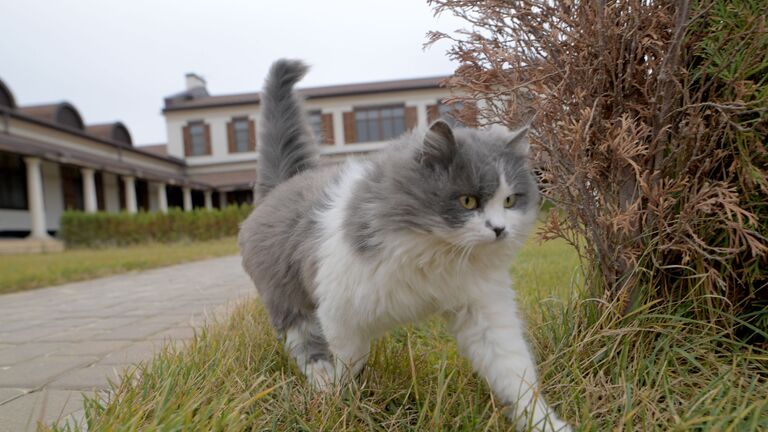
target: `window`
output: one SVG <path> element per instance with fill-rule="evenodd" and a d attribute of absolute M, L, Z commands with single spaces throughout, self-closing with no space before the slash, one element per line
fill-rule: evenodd
<path fill-rule="evenodd" d="M 357 142 L 368 142 L 389 140 L 398 136 L 405 132 L 405 108 L 402 106 L 390 106 L 388 107 L 362 108 L 356 108 L 354 112 Z"/>
<path fill-rule="evenodd" d="M 189 125 L 189 129 L 191 152 L 191 156 L 205 155 L 207 154 L 206 147 L 205 125 L 201 123 L 193 123 Z"/>
<path fill-rule="evenodd" d="M 316 142 L 321 143 L 325 143 L 325 136 L 323 128 L 323 121 L 322 114 L 320 110 L 312 111 L 307 113 L 307 119 L 314 135 Z"/>
<path fill-rule="evenodd" d="M 467 126 L 459 119 L 459 114 L 463 108 L 463 104 L 459 102 L 449 105 L 441 102 L 438 106 L 438 117 L 446 121 L 450 125 L 454 127 L 463 127 Z"/>
<path fill-rule="evenodd" d="M 28 207 L 27 198 L 26 167 L 22 157 L 14 154 L 0 152 L 0 172 L 2 172 L 2 181 L 0 181 L 0 208 L 7 209 L 15 209 L 26 210 Z"/>
<path fill-rule="evenodd" d="M 250 151 L 249 139 L 250 141 L 249 120 L 246 118 L 237 118 L 233 120 L 233 126 L 234 152 L 246 152 Z"/>

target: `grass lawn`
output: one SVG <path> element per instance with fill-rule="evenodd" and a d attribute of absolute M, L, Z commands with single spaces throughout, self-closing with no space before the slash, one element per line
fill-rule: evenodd
<path fill-rule="evenodd" d="M 180 351 L 168 350 L 140 368 L 140 375 L 119 384 L 111 401 L 89 400 L 86 404 L 88 431 L 124 430 L 335 431 L 512 431 L 483 380 L 473 374 L 467 362 L 460 358 L 440 319 L 396 331 L 374 344 L 368 364 L 356 381 L 335 393 L 318 393 L 310 390 L 277 343 L 262 307 L 254 300 L 239 307 L 229 320 L 207 328 Z M 622 318 L 611 304 L 579 293 L 578 262 L 573 250 L 559 240 L 540 245 L 531 240 L 512 268 L 531 331 L 531 342 L 537 354 L 545 395 L 558 412 L 579 430 L 677 430 L 760 430 L 768 427 L 768 355 L 730 340 L 725 332 L 711 324 L 687 321 L 675 306 L 665 305 Z"/>
<path fill-rule="evenodd" d="M 114 248 L 92 249 L 79 249 L 67 250 L 61 253 L 6 255 L 0 256 L 0 294 L 65 283 L 132 271 L 142 270 L 213 257 L 234 254 L 238 251 L 235 239 L 231 237 L 212 241 L 168 244 L 152 244 Z"/>

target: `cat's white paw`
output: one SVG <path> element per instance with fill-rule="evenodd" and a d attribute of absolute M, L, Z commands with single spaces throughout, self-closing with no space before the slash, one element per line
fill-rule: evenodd
<path fill-rule="evenodd" d="M 533 426 L 529 431 L 536 432 L 572 432 L 571 426 L 565 422 L 551 415 L 548 419 L 540 424 Z"/>
<path fill-rule="evenodd" d="M 516 430 L 520 432 L 572 432 L 571 426 L 567 423 L 559 419 L 553 412 L 545 413 L 541 411 L 535 414 L 535 420 L 526 418 L 525 416 L 521 417 L 515 413 L 514 409 L 510 409 L 507 413 L 508 418 L 516 423 Z"/>
<path fill-rule="evenodd" d="M 306 368 L 305 373 L 307 379 L 314 389 L 321 391 L 329 391 L 333 389 L 335 384 L 335 372 L 333 364 L 326 360 L 320 360 L 309 363 Z"/>

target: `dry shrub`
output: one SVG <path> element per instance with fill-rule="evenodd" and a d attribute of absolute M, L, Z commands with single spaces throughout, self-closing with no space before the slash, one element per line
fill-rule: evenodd
<path fill-rule="evenodd" d="M 431 33 L 431 41 L 451 40 L 450 55 L 461 64 L 447 84 L 464 95 L 458 99 L 478 108 L 482 123 L 500 123 L 514 127 L 531 120 L 534 155 L 546 195 L 561 211 L 551 213 L 543 237 L 562 237 L 575 245 L 585 258 L 594 294 L 624 297 L 628 306 L 647 296 L 665 299 L 704 295 L 715 309 L 733 311 L 732 306 L 767 298 L 768 246 L 768 153 L 766 142 L 768 111 L 768 34 L 766 30 L 767 3 L 762 0 L 701 2 L 645 0 L 613 1 L 541 0 L 503 1 L 432 0 L 436 13 L 450 12 L 463 18 L 471 27 L 451 34 Z"/>

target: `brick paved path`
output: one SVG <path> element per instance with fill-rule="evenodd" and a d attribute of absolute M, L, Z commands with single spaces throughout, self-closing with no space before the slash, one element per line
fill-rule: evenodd
<path fill-rule="evenodd" d="M 114 381 L 117 373 L 133 364 L 150 358 L 163 343 L 188 339 L 203 322 L 215 312 L 220 312 L 236 299 L 255 294 L 250 281 L 240 267 L 240 258 L 234 256 L 178 265 L 170 267 L 0 296 L 0 432 L 36 430 L 38 421 L 46 423 L 79 418 L 82 414 L 82 393 L 107 389 L 109 379 Z"/>

